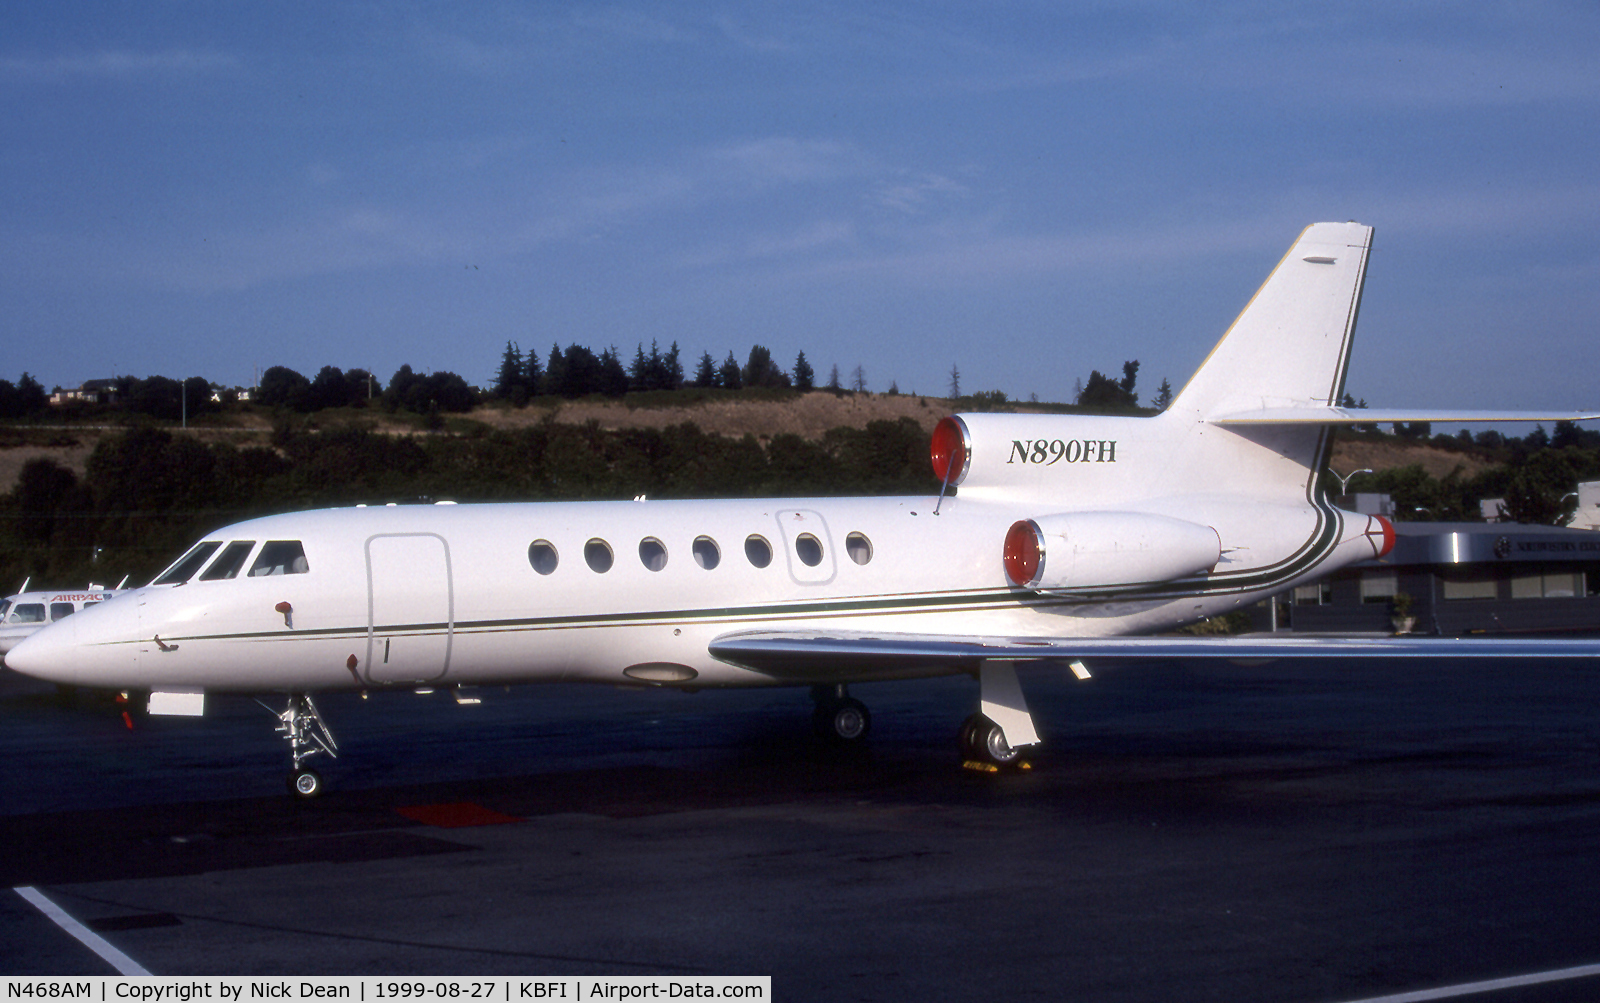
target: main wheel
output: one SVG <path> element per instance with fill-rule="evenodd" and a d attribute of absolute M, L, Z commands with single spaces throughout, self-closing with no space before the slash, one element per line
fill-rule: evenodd
<path fill-rule="evenodd" d="M 973 714 L 962 723 L 958 739 L 963 758 L 998 765 L 1006 765 L 1016 762 L 1020 757 L 1020 751 L 1010 746 L 1001 727 L 981 714 Z"/>
<path fill-rule="evenodd" d="M 871 721 L 870 712 L 860 701 L 848 697 L 819 703 L 814 714 L 814 724 L 818 735 L 847 742 L 854 742 L 865 738 L 870 731 Z"/>
<path fill-rule="evenodd" d="M 319 773 L 309 768 L 297 768 L 291 772 L 288 778 L 288 785 L 292 794 L 302 799 L 310 799 L 320 796 L 324 789 L 324 783 Z"/>

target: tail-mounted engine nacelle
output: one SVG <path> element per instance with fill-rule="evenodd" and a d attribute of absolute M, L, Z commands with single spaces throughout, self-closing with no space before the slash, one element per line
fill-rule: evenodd
<path fill-rule="evenodd" d="M 1128 588 L 1174 580 L 1212 571 L 1221 558 L 1221 542 L 1215 528 L 1151 513 L 1085 512 L 1053 515 L 1015 522 L 1006 535 L 1003 552 L 1004 571 L 1012 584 L 1044 592 L 1078 592 Z"/>

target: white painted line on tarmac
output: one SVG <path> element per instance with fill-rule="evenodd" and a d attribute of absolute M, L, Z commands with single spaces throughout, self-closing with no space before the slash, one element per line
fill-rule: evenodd
<path fill-rule="evenodd" d="M 17 894 L 37 908 L 66 932 L 78 940 L 113 967 L 123 976 L 148 976 L 152 974 L 113 945 L 69 915 L 46 896 L 30 885 L 13 888 Z"/>
<path fill-rule="evenodd" d="M 1439 1000 L 1547 983 L 1600 976 L 1600 963 L 1544 972 L 1419 991 L 1347 1001 L 1345 1003 L 1419 1003 L 1426 1001 Z"/>

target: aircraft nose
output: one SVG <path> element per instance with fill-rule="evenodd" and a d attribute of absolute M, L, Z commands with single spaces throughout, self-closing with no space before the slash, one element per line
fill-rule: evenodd
<path fill-rule="evenodd" d="M 7 667 L 25 675 L 56 682 L 67 683 L 79 682 L 75 667 L 80 664 L 77 654 L 76 632 L 71 618 L 50 625 L 25 638 L 5 655 L 5 663 Z"/>

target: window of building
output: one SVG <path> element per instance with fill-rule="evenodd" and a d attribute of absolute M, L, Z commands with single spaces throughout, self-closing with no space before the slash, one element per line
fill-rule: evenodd
<path fill-rule="evenodd" d="M 254 546 L 254 541 L 235 541 L 228 544 L 221 554 L 200 576 L 200 580 L 222 580 L 236 578 Z"/>
<path fill-rule="evenodd" d="M 1570 598 L 1585 595 L 1582 573 L 1562 571 L 1516 576 L 1511 581 L 1512 599 L 1563 598 Z"/>
<path fill-rule="evenodd" d="M 865 535 L 859 532 L 852 532 L 846 536 L 846 551 L 853 562 L 859 565 L 865 565 L 870 562 L 873 553 L 871 543 Z"/>
<path fill-rule="evenodd" d="M 548 540 L 539 539 L 530 544 L 528 551 L 528 560 L 533 569 L 540 575 L 551 575 L 559 565 L 559 556 L 557 550 Z"/>
<path fill-rule="evenodd" d="M 807 533 L 802 533 L 795 538 L 795 551 L 800 560 L 808 567 L 815 567 L 820 564 L 823 558 L 823 548 L 821 542 L 814 535 Z"/>
<path fill-rule="evenodd" d="M 1586 594 L 1591 597 L 1600 595 L 1600 570 L 1590 570 L 1585 572 L 1586 588 Z"/>
<path fill-rule="evenodd" d="M 592 538 L 585 544 L 584 553 L 586 563 L 595 573 L 604 573 L 610 570 L 614 561 L 614 555 L 608 543 L 598 538 Z"/>
<path fill-rule="evenodd" d="M 1493 600 L 1497 598 L 1497 583 L 1494 578 L 1485 576 L 1451 575 L 1441 577 L 1441 598 L 1446 601 L 1469 600 Z"/>
<path fill-rule="evenodd" d="M 1326 579 L 1318 582 L 1297 586 L 1294 590 L 1294 596 L 1293 600 L 1295 605 L 1330 605 L 1332 601 L 1332 583 Z"/>
<path fill-rule="evenodd" d="M 661 571 L 666 567 L 668 554 L 664 544 L 654 537 L 642 540 L 639 545 L 639 553 L 640 559 L 646 569 L 655 572 Z"/>
<path fill-rule="evenodd" d="M 1398 592 L 1398 573 L 1392 569 L 1362 571 L 1360 582 L 1361 601 L 1365 604 L 1390 603 Z"/>
<path fill-rule="evenodd" d="M 266 541 L 248 573 L 252 577 L 308 573 L 309 567 L 301 541 Z"/>
<path fill-rule="evenodd" d="M 211 541 L 198 544 L 182 557 L 165 572 L 152 582 L 153 585 L 175 585 L 188 581 L 200 568 L 213 553 L 222 546 L 221 541 Z"/>
<path fill-rule="evenodd" d="M 716 568 L 720 562 L 720 550 L 714 540 L 707 536 L 699 536 L 693 541 L 692 548 L 693 556 L 699 567 L 708 570 Z"/>
<path fill-rule="evenodd" d="M 772 548 L 765 538 L 757 534 L 753 534 L 746 538 L 744 547 L 747 558 L 754 567 L 765 568 L 770 564 L 773 556 Z"/>

